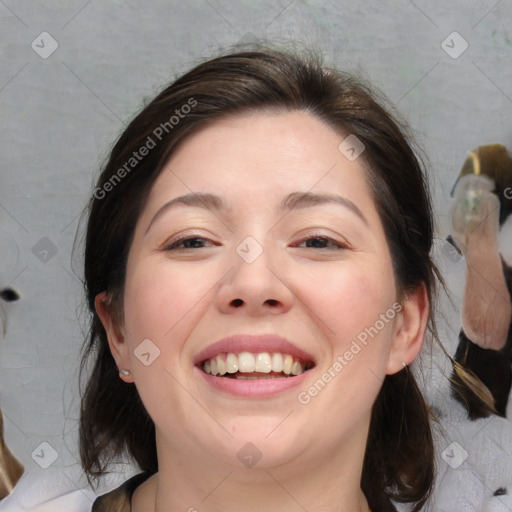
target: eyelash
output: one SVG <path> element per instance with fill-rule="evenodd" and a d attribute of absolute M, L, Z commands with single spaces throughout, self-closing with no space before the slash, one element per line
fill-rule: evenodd
<path fill-rule="evenodd" d="M 202 237 L 196 236 L 189 236 L 178 239 L 171 244 L 165 247 L 165 250 L 180 250 L 177 246 L 185 242 L 187 242 L 193 240 L 206 240 L 208 239 Z M 182 250 L 195 249 L 195 248 L 188 247 L 186 248 L 181 248 Z M 199 247 L 202 248 L 204 247 Z"/>
<path fill-rule="evenodd" d="M 313 235 L 309 237 L 304 239 L 299 243 L 301 243 L 313 240 L 325 240 L 333 244 L 338 247 L 323 247 L 317 249 L 334 249 L 332 250 L 346 249 L 347 245 L 334 239 L 330 237 L 318 235 Z"/>
<path fill-rule="evenodd" d="M 175 241 L 171 244 L 165 247 L 165 250 L 169 251 L 174 250 L 180 250 L 201 249 L 206 247 L 193 247 L 179 248 L 178 246 L 183 243 L 188 242 L 192 240 L 201 240 L 210 241 L 207 239 L 202 237 L 196 236 L 187 236 L 189 237 L 184 237 Z M 299 243 L 302 243 L 313 240 L 325 240 L 337 246 L 337 249 L 335 247 L 320 247 L 315 249 L 336 249 L 336 250 L 343 249 L 347 248 L 347 245 L 334 239 L 330 237 L 324 236 L 314 235 L 300 241 Z M 308 247 L 311 248 L 316 248 L 314 247 Z"/>

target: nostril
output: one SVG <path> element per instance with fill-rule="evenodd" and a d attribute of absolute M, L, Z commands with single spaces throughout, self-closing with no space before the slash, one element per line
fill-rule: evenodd
<path fill-rule="evenodd" d="M 232 304 L 237 307 L 241 306 L 243 303 L 244 302 L 240 299 L 236 299 L 232 301 Z"/>

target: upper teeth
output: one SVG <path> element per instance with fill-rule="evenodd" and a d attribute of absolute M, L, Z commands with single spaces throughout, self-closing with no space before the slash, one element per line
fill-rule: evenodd
<path fill-rule="evenodd" d="M 205 361 L 203 365 L 203 371 L 212 375 L 224 375 L 228 373 L 232 374 L 237 372 L 246 373 L 259 372 L 263 373 L 278 372 L 282 372 L 288 375 L 299 375 L 304 372 L 308 365 L 288 354 L 274 353 L 251 353 L 245 351 L 237 354 L 233 353 L 227 353 L 220 354 Z"/>

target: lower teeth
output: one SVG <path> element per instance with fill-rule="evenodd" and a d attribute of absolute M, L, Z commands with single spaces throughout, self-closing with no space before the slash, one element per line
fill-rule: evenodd
<path fill-rule="evenodd" d="M 237 374 L 233 377 L 238 380 L 263 380 L 267 379 L 284 378 L 290 377 L 289 375 L 285 375 L 285 374 L 281 375 L 277 375 L 257 376 L 249 376 Z"/>
<path fill-rule="evenodd" d="M 293 377 L 293 375 L 288 375 L 283 373 L 277 374 L 256 375 L 244 374 L 239 372 L 235 372 L 237 373 L 231 374 L 227 373 L 221 377 L 229 378 L 239 380 L 260 380 L 280 378 L 284 378 Z"/>

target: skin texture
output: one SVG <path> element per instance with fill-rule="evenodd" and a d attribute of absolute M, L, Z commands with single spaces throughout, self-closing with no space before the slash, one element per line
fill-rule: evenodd
<path fill-rule="evenodd" d="M 402 301 L 403 307 L 306 406 L 296 396 L 320 378 L 366 327 L 370 327 L 398 301 L 390 254 L 382 226 L 364 176 L 362 157 L 350 162 L 337 148 L 345 137 L 305 112 L 244 114 L 222 119 L 192 135 L 178 147 L 153 187 L 147 204 L 138 221 L 128 259 L 124 302 L 125 324 L 116 327 L 105 305 L 105 292 L 96 297 L 96 308 L 107 331 L 110 348 L 118 366 L 133 372 L 123 380 L 134 383 L 156 427 L 159 473 L 137 488 L 132 500 L 133 512 L 153 510 L 160 510 L 243 511 L 354 511 L 369 510 L 359 485 L 372 405 L 386 375 L 397 372 L 413 361 L 422 347 L 429 306 L 423 285 Z M 235 397 L 212 389 L 192 362 L 201 350 L 227 335 L 276 333 L 315 356 L 316 367 L 309 371 L 304 385 L 265 399 Z M 366 223 L 347 206 L 326 203 L 279 213 L 276 205 L 290 192 L 336 193 L 354 202 L 366 218 Z M 221 196 L 230 207 L 226 212 L 182 205 L 158 217 L 145 234 L 153 216 L 170 199 L 193 192 L 209 192 Z M 264 250 L 254 262 L 248 263 L 235 252 L 238 245 L 250 235 Z M 143 365 L 133 352 L 148 337 L 161 353 L 150 366 Z M 250 441 L 263 455 L 253 468 L 245 468 L 236 453 Z M 205 239 L 166 250 L 181 234 Z M 334 242 L 317 239 L 330 236 Z"/>

